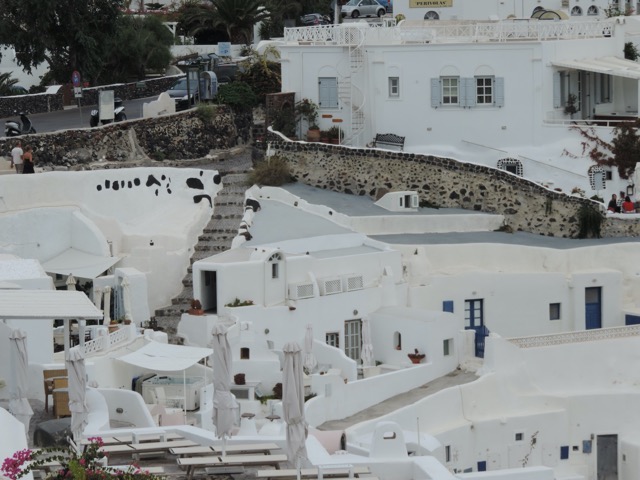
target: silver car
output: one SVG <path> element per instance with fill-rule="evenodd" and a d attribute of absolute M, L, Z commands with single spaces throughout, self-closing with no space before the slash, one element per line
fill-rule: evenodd
<path fill-rule="evenodd" d="M 361 16 L 369 17 L 370 16 L 376 16 L 381 17 L 385 15 L 386 11 L 385 7 L 380 4 L 375 0 L 349 0 L 349 2 L 342 6 L 341 13 L 343 17 L 351 16 L 353 18 L 357 18 Z"/>

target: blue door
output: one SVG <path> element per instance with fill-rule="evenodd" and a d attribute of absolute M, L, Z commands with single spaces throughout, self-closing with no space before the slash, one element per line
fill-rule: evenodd
<path fill-rule="evenodd" d="M 483 312 L 483 299 L 469 299 L 465 301 L 465 329 L 475 330 L 475 355 L 478 357 L 484 357 L 484 344 L 485 338 L 488 334 L 488 330 L 484 327 Z"/>
<path fill-rule="evenodd" d="M 601 300 L 601 287 L 589 287 L 585 289 L 585 329 L 596 329 L 602 327 L 602 317 Z"/>

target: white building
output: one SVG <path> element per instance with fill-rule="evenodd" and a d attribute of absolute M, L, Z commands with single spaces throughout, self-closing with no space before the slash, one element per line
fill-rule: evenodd
<path fill-rule="evenodd" d="M 592 126 L 603 139 L 609 139 L 614 119 L 637 117 L 639 65 L 623 58 L 624 45 L 629 39 L 625 32 L 636 29 L 635 16 L 577 22 L 573 21 L 431 22 L 403 22 L 397 27 L 370 27 L 365 23 L 287 29 L 281 45 L 283 92 L 295 92 L 297 100 L 307 98 L 319 104 L 320 128 L 327 129 L 338 121 L 345 134 L 345 144 L 362 147 L 371 144 L 376 134 L 392 133 L 405 137 L 404 150 L 453 157 L 464 161 L 502 168 L 540 183 L 569 192 L 576 187 L 585 191 L 589 197 L 595 194 L 607 197 L 624 189 L 634 181 L 620 180 L 616 170 L 596 166 L 582 151 L 582 137 L 572 126 Z M 574 96 L 575 114 L 564 113 Z"/>

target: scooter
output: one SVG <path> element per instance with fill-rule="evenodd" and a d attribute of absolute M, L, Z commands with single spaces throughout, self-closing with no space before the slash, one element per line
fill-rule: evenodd
<path fill-rule="evenodd" d="M 123 102 L 119 97 L 114 97 L 114 121 L 119 122 L 127 120 L 126 114 L 124 113 L 125 109 Z M 96 127 L 100 121 L 98 109 L 92 109 L 90 117 L 90 127 Z M 100 122 L 104 125 L 112 122 L 111 120 L 103 120 Z"/>
<path fill-rule="evenodd" d="M 33 128 L 32 123 L 26 114 L 20 111 L 20 121 L 16 120 L 10 120 L 5 122 L 5 136 L 8 137 L 18 136 L 26 134 L 35 134 L 36 130 Z"/>

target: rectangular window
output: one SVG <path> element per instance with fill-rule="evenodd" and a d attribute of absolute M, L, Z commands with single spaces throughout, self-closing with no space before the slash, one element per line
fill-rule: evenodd
<path fill-rule="evenodd" d="M 360 357 L 362 341 L 361 330 L 362 321 L 359 319 L 345 321 L 344 341 L 345 343 L 344 352 L 346 356 L 354 360 L 358 361 Z"/>
<path fill-rule="evenodd" d="M 484 325 L 483 318 L 483 299 L 469 299 L 465 301 L 465 329 L 469 329 L 473 328 L 476 329 Z"/>
<path fill-rule="evenodd" d="M 272 263 L 271 267 L 272 273 L 272 279 L 277 279 L 278 277 L 278 268 L 279 264 L 277 263 Z"/>
<path fill-rule="evenodd" d="M 338 108 L 339 104 L 338 99 L 338 82 L 336 77 L 321 77 L 318 79 L 319 91 L 319 101 L 318 103 L 319 107 L 324 109 L 331 108 Z"/>
<path fill-rule="evenodd" d="M 446 445 L 445 448 L 445 462 L 448 463 L 451 461 L 451 447 L 450 445 Z"/>
<path fill-rule="evenodd" d="M 444 339 L 443 342 L 443 354 L 444 356 L 448 356 L 452 355 L 453 351 L 453 339 L 451 338 L 449 339 Z"/>
<path fill-rule="evenodd" d="M 389 97 L 392 98 L 397 98 L 400 96 L 399 89 L 399 77 L 389 77 L 388 79 L 389 93 Z"/>
<path fill-rule="evenodd" d="M 442 95 L 441 103 L 444 105 L 459 105 L 459 77 L 441 77 L 442 87 L 441 91 Z"/>
<path fill-rule="evenodd" d="M 339 333 L 337 332 L 330 332 L 326 333 L 326 341 L 327 345 L 337 348 L 339 348 Z"/>
<path fill-rule="evenodd" d="M 452 313 L 454 312 L 454 302 L 452 301 L 446 300 L 448 301 L 443 301 L 443 309 L 442 307 L 443 312 L 447 312 Z"/>
<path fill-rule="evenodd" d="M 549 319 L 552 320 L 558 320 L 560 319 L 561 309 L 561 304 L 559 303 L 552 303 L 550 304 L 549 305 Z"/>
<path fill-rule="evenodd" d="M 494 102 L 494 77 L 475 77 L 476 87 L 476 104 L 481 105 L 492 105 Z"/>
<path fill-rule="evenodd" d="M 515 434 L 515 440 L 516 442 L 520 442 L 523 441 L 524 436 L 523 433 L 519 432 Z"/>

